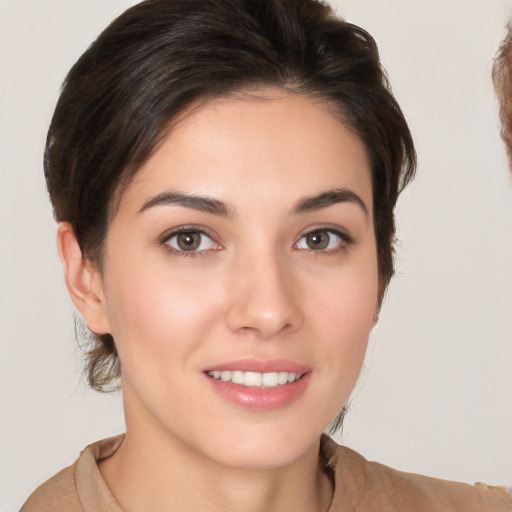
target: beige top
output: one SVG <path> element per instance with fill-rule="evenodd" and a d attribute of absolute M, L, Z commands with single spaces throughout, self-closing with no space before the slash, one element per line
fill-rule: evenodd
<path fill-rule="evenodd" d="M 397 471 L 377 463 L 368 461 L 351 449 L 338 445 L 325 435 L 322 439 L 322 453 L 328 470 L 333 472 L 335 491 L 329 512 L 461 512 L 512 512 L 512 497 L 504 488 L 488 486 L 484 484 L 469 485 L 441 480 Z M 22 508 L 20 512 L 122 512 L 107 486 L 98 469 L 97 462 L 110 456 L 116 451 L 124 439 L 123 435 L 97 442 L 87 447 L 73 465 L 61 471 L 34 491 Z"/>

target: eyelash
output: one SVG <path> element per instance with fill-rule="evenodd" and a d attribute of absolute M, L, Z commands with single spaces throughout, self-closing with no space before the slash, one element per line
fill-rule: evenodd
<path fill-rule="evenodd" d="M 222 250 L 222 246 L 215 241 L 215 237 L 209 233 L 201 226 L 187 225 L 176 228 L 163 234 L 159 240 L 159 245 L 174 255 L 181 257 L 196 257 L 207 256 L 213 251 L 217 251 Z M 217 248 L 198 251 L 191 251 L 181 250 L 174 248 L 169 245 L 169 241 L 174 237 L 176 237 L 184 233 L 192 233 L 207 237 L 213 241 L 211 242 L 219 247 Z"/>
<path fill-rule="evenodd" d="M 224 248 L 215 241 L 215 237 L 209 233 L 201 226 L 188 225 L 173 229 L 161 235 L 158 244 L 174 255 L 181 257 L 193 257 L 208 256 L 213 251 L 219 251 Z M 331 227 L 316 227 L 305 232 L 299 236 L 298 241 L 292 245 L 301 252 L 306 251 L 316 256 L 323 255 L 335 255 L 346 249 L 355 242 L 347 233 Z M 169 241 L 174 237 L 184 233 L 192 233 L 209 238 L 218 248 L 205 249 L 197 251 L 195 250 L 189 251 L 177 249 L 169 245 Z M 317 234 L 315 233 L 326 233 L 339 237 L 341 241 L 338 247 L 331 249 L 301 249 L 297 248 L 298 243 L 309 235 Z"/>
<path fill-rule="evenodd" d="M 325 226 L 321 226 L 309 229 L 301 235 L 298 240 L 294 245 L 295 246 L 302 240 L 309 235 L 312 235 L 318 233 L 328 233 L 329 235 L 333 235 L 337 237 L 341 240 L 338 247 L 330 249 L 318 249 L 316 250 L 311 248 L 307 251 L 314 256 L 327 256 L 336 255 L 343 251 L 347 250 L 348 247 L 354 243 L 354 239 L 346 233 L 336 228 Z"/>

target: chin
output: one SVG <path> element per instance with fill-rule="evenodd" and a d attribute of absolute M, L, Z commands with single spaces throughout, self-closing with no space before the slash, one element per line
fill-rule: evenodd
<path fill-rule="evenodd" d="M 318 429 L 307 431 L 303 428 L 299 429 L 294 425 L 288 428 L 274 424 L 258 428 L 254 426 L 244 429 L 238 429 L 234 432 L 218 432 L 214 435 L 203 440 L 204 444 L 202 450 L 207 457 L 221 465 L 232 468 L 261 470 L 276 469 L 290 465 L 312 451 L 317 454 L 319 441 L 323 431 Z"/>

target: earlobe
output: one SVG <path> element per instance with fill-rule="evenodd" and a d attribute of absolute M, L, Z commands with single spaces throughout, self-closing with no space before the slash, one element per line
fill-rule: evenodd
<path fill-rule="evenodd" d="M 100 273 L 89 260 L 83 258 L 82 253 L 70 224 L 66 222 L 60 222 L 57 231 L 57 246 L 60 259 L 63 267 L 65 282 L 72 301 L 82 316 L 89 329 L 96 334 L 110 333 L 107 311 L 107 307 L 102 285 Z"/>

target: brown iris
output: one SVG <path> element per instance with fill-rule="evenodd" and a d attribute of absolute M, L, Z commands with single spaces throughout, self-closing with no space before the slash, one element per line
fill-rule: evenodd
<path fill-rule="evenodd" d="M 176 237 L 176 242 L 179 248 L 184 251 L 192 251 L 197 250 L 201 243 L 201 235 L 197 232 L 188 231 L 179 233 Z"/>
<path fill-rule="evenodd" d="M 316 250 L 322 250 L 326 249 L 329 245 L 330 240 L 330 236 L 328 232 L 324 231 L 314 231 L 306 235 L 306 242 L 309 248 Z"/>

